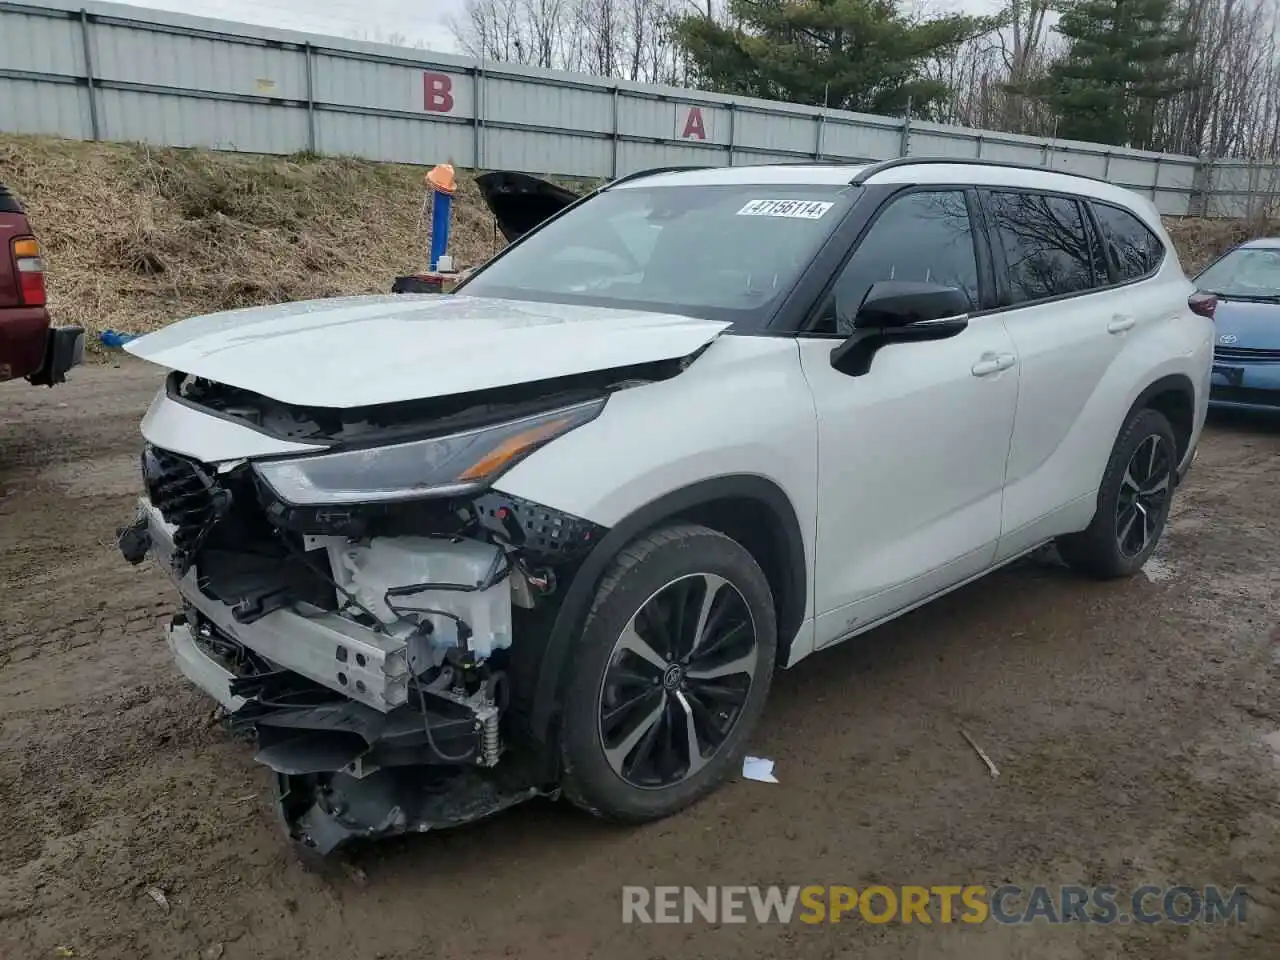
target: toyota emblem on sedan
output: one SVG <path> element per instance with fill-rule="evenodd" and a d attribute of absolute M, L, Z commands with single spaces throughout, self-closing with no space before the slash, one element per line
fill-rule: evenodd
<path fill-rule="evenodd" d="M 1227 334 L 1219 338 L 1219 344 L 1229 345 L 1234 344 L 1238 341 L 1237 335 Z"/>

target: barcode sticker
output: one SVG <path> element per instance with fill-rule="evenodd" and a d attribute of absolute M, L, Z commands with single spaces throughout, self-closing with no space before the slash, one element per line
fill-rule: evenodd
<path fill-rule="evenodd" d="M 766 216 L 816 220 L 821 218 L 833 206 L 833 202 L 775 199 L 757 199 L 747 203 L 735 214 L 741 216 Z"/>

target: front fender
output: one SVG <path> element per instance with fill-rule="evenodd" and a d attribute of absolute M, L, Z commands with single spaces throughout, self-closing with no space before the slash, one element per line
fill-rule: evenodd
<path fill-rule="evenodd" d="M 815 544 L 817 433 L 813 398 L 801 371 L 796 343 L 786 338 L 729 336 L 720 338 L 684 372 L 671 379 L 621 390 L 611 396 L 601 416 L 535 452 L 498 481 L 499 490 L 594 522 L 611 529 L 574 574 L 546 640 L 531 709 L 532 734 L 545 742 L 557 709 L 562 671 L 602 577 L 618 551 L 640 534 L 703 504 L 726 499 L 752 499 L 776 517 L 790 552 L 785 565 L 798 582 L 780 619 L 780 643 L 789 644 L 798 629 L 812 617 L 812 578 Z"/>

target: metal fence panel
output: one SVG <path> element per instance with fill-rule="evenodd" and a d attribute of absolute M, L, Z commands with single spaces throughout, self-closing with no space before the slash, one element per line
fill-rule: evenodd
<path fill-rule="evenodd" d="M 821 152 L 824 157 L 845 158 L 856 161 L 885 158 L 897 155 L 901 140 L 900 128 L 881 122 L 865 126 L 847 122 L 837 115 L 824 117 L 821 122 L 822 140 Z"/>
<path fill-rule="evenodd" d="M 92 0 L 0 0 L 0 130 L 281 154 L 305 149 L 423 165 L 448 159 L 463 167 L 496 168 L 605 179 L 653 166 L 747 164 L 820 158 L 854 163 L 907 155 L 1007 161 L 1096 177 L 1139 191 L 1165 213 L 1244 217 L 1280 203 L 1280 165 L 1228 160 L 1202 164 L 1199 159 L 940 125 L 911 119 L 873 116 L 470 60 L 456 56 L 192 17 Z"/>
<path fill-rule="evenodd" d="M 521 170 L 544 174 L 560 174 L 578 177 L 600 176 L 599 170 L 608 169 L 611 146 L 609 141 L 602 138 L 586 139 L 569 134 L 550 134 L 511 130 L 485 145 L 486 167 Z"/>
<path fill-rule="evenodd" d="M 475 103 L 474 86 L 465 74 L 432 71 L 425 73 L 420 66 L 404 63 L 382 63 L 339 56 L 329 52 L 313 54 L 314 98 L 318 103 L 357 107 L 377 111 L 408 114 L 416 119 L 424 116 L 431 106 L 448 105 L 448 111 L 438 111 L 451 120 L 469 120 L 474 117 Z M 303 86 L 302 99 L 307 95 Z M 305 53 L 303 67 L 305 77 Z"/>
<path fill-rule="evenodd" d="M 255 153 L 290 154 L 306 146 L 305 114 L 284 107 L 207 99 L 179 99 L 148 92 L 109 89 L 101 91 L 99 99 L 104 139 L 139 141 L 159 146 L 198 147 Z"/>
<path fill-rule="evenodd" d="M 698 165 L 707 165 L 710 160 L 706 148 L 677 145 L 669 145 L 639 142 L 624 142 L 619 145 L 619 166 L 618 175 L 622 176 L 642 170 L 661 166 Z"/>
<path fill-rule="evenodd" d="M 89 139 L 91 135 L 88 98 L 86 90 L 71 84 L 58 84 L 0 77 L 0 130 L 15 131 L 75 139 Z"/>
<path fill-rule="evenodd" d="M 470 165 L 474 139 L 469 127 L 452 124 L 424 124 L 415 120 L 362 114 L 345 114 L 326 112 L 317 115 L 316 132 L 319 147 L 324 153 L 339 155 L 366 156 L 376 151 L 377 155 L 391 162 L 421 164 L 437 162 L 438 158 L 451 158 L 460 166 Z"/>
<path fill-rule="evenodd" d="M 67 18 L 55 19 L 14 10 L 0 12 L 0 69 L 17 72 L 36 72 L 73 77 L 85 75 L 82 43 L 79 23 Z"/>
<path fill-rule="evenodd" d="M 766 114 L 753 111 L 737 111 L 735 117 L 735 140 L 738 146 L 752 148 L 752 152 L 769 153 L 794 160 L 804 157 L 813 157 L 816 149 L 815 138 L 815 119 L 808 116 Z"/>
<path fill-rule="evenodd" d="M 230 42 L 199 36 L 164 35 L 111 23 L 94 25 L 89 31 L 96 77 L 101 80 L 254 97 L 263 96 L 298 100 L 306 97 L 305 62 L 300 54 L 260 45 Z"/>

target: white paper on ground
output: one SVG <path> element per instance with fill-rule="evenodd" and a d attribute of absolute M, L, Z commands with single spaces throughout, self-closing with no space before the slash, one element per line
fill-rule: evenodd
<path fill-rule="evenodd" d="M 774 768 L 774 761 L 762 758 L 746 756 L 743 763 L 743 777 L 755 781 L 769 783 L 779 783 L 773 774 Z"/>

